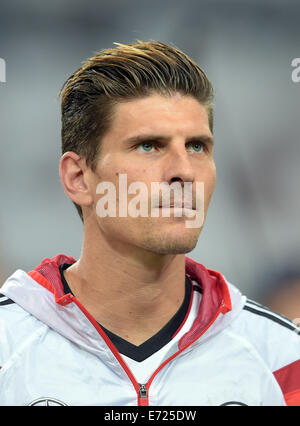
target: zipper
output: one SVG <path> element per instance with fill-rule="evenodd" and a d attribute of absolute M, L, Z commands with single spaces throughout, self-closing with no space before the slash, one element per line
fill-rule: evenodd
<path fill-rule="evenodd" d="M 139 388 L 138 393 L 139 394 L 138 401 L 138 405 L 141 406 L 148 406 L 148 390 L 145 384 L 139 384 Z"/>

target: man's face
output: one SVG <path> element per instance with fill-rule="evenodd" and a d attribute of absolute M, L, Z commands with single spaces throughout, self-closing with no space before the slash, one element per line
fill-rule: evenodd
<path fill-rule="evenodd" d="M 101 151 L 95 172 L 91 174 L 91 188 L 93 192 L 93 216 L 98 229 L 109 243 L 124 244 L 128 247 L 145 249 L 155 253 L 168 254 L 187 253 L 195 247 L 203 224 L 199 227 L 187 227 L 188 216 L 175 217 L 175 209 L 171 207 L 169 217 L 162 217 L 163 203 L 161 197 L 158 204 L 151 204 L 151 183 L 155 182 L 171 184 L 176 181 L 183 187 L 188 181 L 193 193 L 193 208 L 196 209 L 196 183 L 201 181 L 204 185 L 204 217 L 206 217 L 208 206 L 215 187 L 216 174 L 213 156 L 213 143 L 206 110 L 195 98 L 176 94 L 170 96 L 154 95 L 117 104 L 110 129 L 101 140 Z M 147 217 L 134 217 L 127 212 L 126 217 L 119 217 L 119 206 L 127 197 L 127 206 L 138 193 L 132 194 L 119 194 L 120 175 L 126 176 L 127 189 L 133 182 L 142 182 L 147 191 L 140 191 L 141 200 L 148 201 Z M 96 193 L 103 182 L 111 182 L 116 189 L 116 217 L 107 216 L 102 218 L 97 212 L 97 202 L 104 196 Z M 171 195 L 171 206 L 174 200 Z"/>

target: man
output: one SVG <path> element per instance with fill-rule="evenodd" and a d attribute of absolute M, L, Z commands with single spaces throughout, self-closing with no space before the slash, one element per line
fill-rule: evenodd
<path fill-rule="evenodd" d="M 89 60 L 67 80 L 62 90 L 62 157 L 60 163 L 60 176 L 65 192 L 75 205 L 83 221 L 84 237 L 80 259 L 61 254 L 43 260 L 41 264 L 28 273 L 18 270 L 5 282 L 1 290 L 0 400 L 2 405 L 37 405 L 41 404 L 76 405 L 296 405 L 300 403 L 300 341 L 296 324 L 247 299 L 218 272 L 208 269 L 184 255 L 196 246 L 214 189 L 216 176 L 213 154 L 213 140 L 212 87 L 204 72 L 180 50 L 158 42 L 139 42 L 132 45 L 121 45 L 101 52 Z M 163 195 L 162 186 L 172 188 L 169 199 Z M 160 194 L 154 193 L 155 184 L 162 184 Z"/>

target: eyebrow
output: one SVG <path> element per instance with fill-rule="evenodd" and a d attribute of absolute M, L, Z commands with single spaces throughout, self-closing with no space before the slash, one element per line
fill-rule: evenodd
<path fill-rule="evenodd" d="M 145 135 L 140 135 L 134 136 L 125 140 L 124 143 L 127 145 L 132 145 L 147 142 L 152 142 L 156 141 L 167 142 L 172 138 L 160 135 L 147 134 Z M 214 141 L 213 137 L 206 135 L 199 135 L 191 137 L 190 137 L 186 139 L 186 143 L 195 142 L 201 142 L 206 143 L 212 145 L 214 145 Z"/>

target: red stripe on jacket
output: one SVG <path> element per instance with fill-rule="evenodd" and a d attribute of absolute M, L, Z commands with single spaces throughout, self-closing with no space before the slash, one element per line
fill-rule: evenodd
<path fill-rule="evenodd" d="M 298 360 L 274 372 L 274 375 L 281 388 L 285 398 L 287 405 L 292 406 L 300 406 L 300 360 Z"/>

